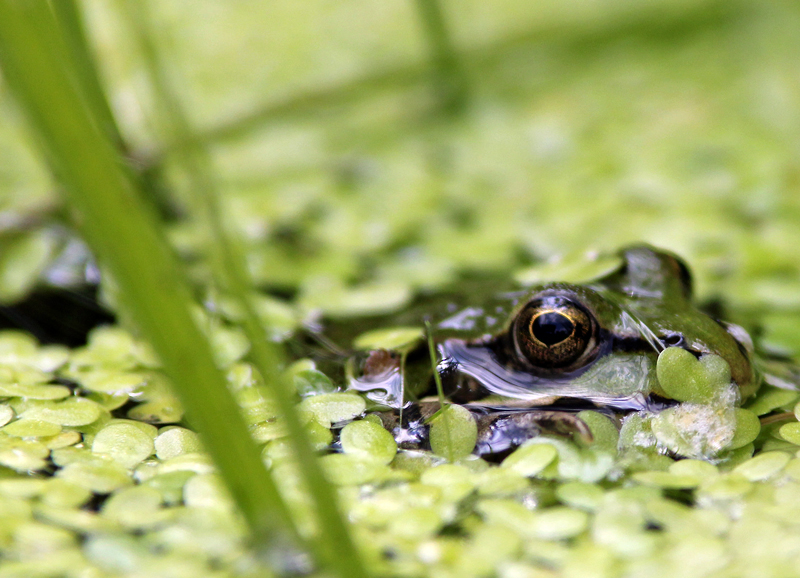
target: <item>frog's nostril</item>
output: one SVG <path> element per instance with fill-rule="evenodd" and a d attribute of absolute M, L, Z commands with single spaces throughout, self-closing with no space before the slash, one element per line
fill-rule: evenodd
<path fill-rule="evenodd" d="M 674 347 L 682 345 L 684 340 L 682 335 L 678 334 L 671 334 L 662 338 L 662 341 L 666 347 Z"/>

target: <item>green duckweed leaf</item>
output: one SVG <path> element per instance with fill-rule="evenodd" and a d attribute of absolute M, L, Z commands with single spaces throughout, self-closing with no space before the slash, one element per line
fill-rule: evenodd
<path fill-rule="evenodd" d="M 567 255 L 562 259 L 538 265 L 518 271 L 514 275 L 514 279 L 523 286 L 537 285 L 552 282 L 560 282 L 576 284 L 582 284 L 609 274 L 623 266 L 621 257 L 617 255 L 601 255 L 589 253 Z"/>
<path fill-rule="evenodd" d="M 755 415 L 760 416 L 767 414 L 771 411 L 790 404 L 796 401 L 800 396 L 799 392 L 767 386 L 763 386 L 759 391 L 755 400 L 746 406 L 746 409 L 754 413 Z"/>
<path fill-rule="evenodd" d="M 321 372 L 314 369 L 306 369 L 300 371 L 294 372 L 292 377 L 294 385 L 298 393 L 301 397 L 305 397 L 327 393 L 335 393 L 337 389 L 328 376 Z"/>
<path fill-rule="evenodd" d="M 128 332 L 117 326 L 102 326 L 92 330 L 89 335 L 87 346 L 74 353 L 69 362 L 70 372 L 80 372 L 84 370 L 96 370 L 105 369 L 117 371 L 132 369 L 136 364 L 136 359 L 131 355 L 136 343 Z"/>
<path fill-rule="evenodd" d="M 614 464 L 614 454 L 593 447 L 581 448 L 572 443 L 560 439 L 540 437 L 532 439 L 528 444 L 547 444 L 556 448 L 559 457 L 537 475 L 545 479 L 574 480 L 591 483 L 603 479 L 611 470 Z"/>
<path fill-rule="evenodd" d="M 128 417 L 133 420 L 142 421 L 153 424 L 166 424 L 179 422 L 183 416 L 183 409 L 176 397 L 165 397 L 160 399 L 143 403 L 132 408 L 128 412 Z"/>
<path fill-rule="evenodd" d="M 42 502 L 50 506 L 64 508 L 77 508 L 89 500 L 92 494 L 90 490 L 61 478 L 55 477 L 47 479 L 45 487 L 41 495 Z"/>
<path fill-rule="evenodd" d="M 404 509 L 390 520 L 387 530 L 390 535 L 399 538 L 413 539 L 417 540 L 434 534 L 439 531 L 443 524 L 443 520 L 437 511 L 426 507 L 412 507 Z"/>
<path fill-rule="evenodd" d="M 528 478 L 511 469 L 497 468 L 491 468 L 477 474 L 475 478 L 478 494 L 482 496 L 491 496 L 498 497 L 517 496 L 529 490 L 530 484 Z"/>
<path fill-rule="evenodd" d="M 38 370 L 45 373 L 50 373 L 55 371 L 63 366 L 68 362 L 71 352 L 67 347 L 59 345 L 48 345 L 39 348 L 34 356 L 30 358 L 31 365 Z"/>
<path fill-rule="evenodd" d="M 82 441 L 82 436 L 80 432 L 74 431 L 62 431 L 61 433 L 49 438 L 42 438 L 40 441 L 49 449 L 54 450 L 74 445 Z"/>
<path fill-rule="evenodd" d="M 196 475 L 188 480 L 185 484 L 183 490 L 184 503 L 190 507 L 228 510 L 233 507 L 233 503 L 222 481 L 217 474 L 204 474 L 200 475 Z"/>
<path fill-rule="evenodd" d="M 424 337 L 424 333 L 421 327 L 392 327 L 392 328 L 369 331 L 360 335 L 354 340 L 353 345 L 356 349 L 365 350 L 380 349 L 401 351 L 412 347 Z"/>
<path fill-rule="evenodd" d="M 40 275 L 48 263 L 55 248 L 56 238 L 48 232 L 40 230 L 21 235 L 13 239 L 4 239 L 2 252 L 0 252 L 0 302 L 7 303 L 20 299 L 37 283 Z"/>
<path fill-rule="evenodd" d="M 19 438 L 8 436 L 0 438 L 0 464 L 7 467 L 20 472 L 25 472 L 31 470 L 39 470 L 45 468 L 47 464 L 45 458 L 49 455 L 50 451 L 45 445 L 37 441 L 25 440 Z"/>
<path fill-rule="evenodd" d="M 263 387 L 244 387 L 235 392 L 236 400 L 240 407 L 245 421 L 250 425 L 263 422 L 269 420 L 273 420 L 278 417 L 277 405 L 268 397 L 266 392 Z"/>
<path fill-rule="evenodd" d="M 342 449 L 345 453 L 370 459 L 374 459 L 382 463 L 387 464 L 392 461 L 397 451 L 397 445 L 392 435 L 382 426 L 367 420 L 353 421 L 344 427 L 340 434 Z"/>
<path fill-rule="evenodd" d="M 410 286 L 400 281 L 392 281 L 369 283 L 353 287 L 346 287 L 338 280 L 327 277 L 316 277 L 310 279 L 304 284 L 300 298 L 300 308 L 305 311 L 312 311 L 319 310 L 330 316 L 339 318 L 346 317 L 373 315 L 395 311 L 409 302 L 412 295 Z"/>
<path fill-rule="evenodd" d="M 132 468 L 155 452 L 152 436 L 144 432 L 141 428 L 129 423 L 112 423 L 107 425 L 96 434 L 92 446 L 92 452 L 107 455 L 125 468 Z"/>
<path fill-rule="evenodd" d="M 713 464 L 706 461 L 693 459 L 685 459 L 674 462 L 669 468 L 669 473 L 681 476 L 692 476 L 702 480 L 709 479 L 719 475 L 717 467 Z"/>
<path fill-rule="evenodd" d="M 132 480 L 127 469 L 123 465 L 110 461 L 77 461 L 69 463 L 56 473 L 57 476 L 78 486 L 99 494 L 108 494 L 115 490 L 133 484 Z"/>
<path fill-rule="evenodd" d="M 175 471 L 163 474 L 158 474 L 151 477 L 144 482 L 144 485 L 154 488 L 159 492 L 164 503 L 168 505 L 174 505 L 180 503 L 183 499 L 183 489 L 187 481 L 196 475 L 195 472 L 185 470 L 181 471 Z"/>
<path fill-rule="evenodd" d="M 183 454 L 165 461 L 158 467 L 158 473 L 164 474 L 177 471 L 191 471 L 200 474 L 209 474 L 214 472 L 214 466 L 209 457 L 205 454 L 194 453 L 196 454 Z"/>
<path fill-rule="evenodd" d="M 238 361 L 250 350 L 250 344 L 242 331 L 236 328 L 230 328 L 218 326 L 211 329 L 209 337 L 213 348 L 215 361 L 219 367 L 226 368 Z"/>
<path fill-rule="evenodd" d="M 577 536 L 587 529 L 589 522 L 589 518 L 586 512 L 566 507 L 554 507 L 536 513 L 529 531 L 534 537 L 545 540 L 562 540 Z"/>
<path fill-rule="evenodd" d="M 357 395 L 350 393 L 329 393 L 309 397 L 303 400 L 300 404 L 300 411 L 310 412 L 319 423 L 324 424 L 336 423 L 352 419 L 363 413 L 366 408 L 366 404 L 363 398 Z"/>
<path fill-rule="evenodd" d="M 715 399 L 730 382 L 730 368 L 726 361 L 720 357 L 712 354 L 703 355 L 699 360 L 689 351 L 676 347 L 668 347 L 659 354 L 656 371 L 659 384 L 666 394 L 675 400 L 696 403 L 708 403 Z"/>
<path fill-rule="evenodd" d="M 352 454 L 331 454 L 322 457 L 321 461 L 326 475 L 331 483 L 339 486 L 358 485 L 371 482 L 386 472 L 386 466 L 375 460 Z"/>
<path fill-rule="evenodd" d="M 4 330 L 0 332 L 0 363 L 10 365 L 23 364 L 29 360 L 35 358 L 38 346 L 37 340 L 29 334 L 21 331 L 11 330 Z"/>
<path fill-rule="evenodd" d="M 147 377 L 143 374 L 137 373 L 103 370 L 95 371 L 84 373 L 80 377 L 80 382 L 83 388 L 102 393 L 113 394 L 131 393 L 145 384 Z"/>
<path fill-rule="evenodd" d="M 185 428 L 179 427 L 164 427 L 155 439 L 155 452 L 157 457 L 162 460 L 168 460 L 184 454 L 202 452 L 203 448 L 199 436 L 194 432 Z"/>
<path fill-rule="evenodd" d="M 681 474 L 669 472 L 650 471 L 646 472 L 636 472 L 632 474 L 632 479 L 640 483 L 651 486 L 667 489 L 691 489 L 699 486 L 702 481 L 701 477 L 689 474 Z"/>
<path fill-rule="evenodd" d="M 17 397 L 38 400 L 57 400 L 66 398 L 71 395 L 70 389 L 64 386 L 58 385 L 24 384 L 26 383 L 0 383 L 0 397 Z"/>
<path fill-rule="evenodd" d="M 258 443 L 265 443 L 277 439 L 284 438 L 289 434 L 284 422 L 280 421 L 270 421 L 254 424 L 249 426 L 250 433 L 253 439 Z M 315 425 L 320 427 L 329 433 L 328 437 L 333 438 L 330 430 L 326 427 L 313 420 L 306 424 L 306 429 L 309 433 Z"/>
<path fill-rule="evenodd" d="M 164 512 L 161 508 L 162 498 L 161 493 L 155 488 L 144 485 L 123 488 L 113 493 L 104 504 L 100 513 L 105 517 L 118 523 L 123 527 L 133 530 L 139 530 L 146 529 L 162 522 L 162 517 L 157 514 Z"/>
<path fill-rule="evenodd" d="M 450 464 L 442 464 L 423 471 L 420 480 L 423 484 L 439 487 L 443 490 L 443 499 L 450 501 L 456 502 L 464 498 L 474 490 L 476 484 L 473 475 L 470 470 L 462 465 Z"/>
<path fill-rule="evenodd" d="M 596 484 L 581 482 L 568 482 L 559 485 L 556 490 L 556 497 L 563 503 L 574 508 L 580 509 L 592 512 L 598 508 L 604 497 L 604 490 Z"/>
<path fill-rule="evenodd" d="M 51 422 L 28 418 L 24 418 L 15 421 L 2 428 L 2 431 L 9 435 L 23 438 L 55 436 L 61 432 L 61 426 Z"/>
<path fill-rule="evenodd" d="M 63 401 L 46 401 L 28 408 L 19 417 L 47 421 L 64 426 L 81 426 L 90 424 L 101 417 L 103 408 L 97 403 L 85 398 L 72 397 Z"/>
<path fill-rule="evenodd" d="M 4 426 L 12 420 L 14 416 L 14 411 L 9 405 L 5 404 L 0 404 L 0 427 Z"/>
<path fill-rule="evenodd" d="M 610 452 L 615 453 L 618 445 L 619 437 L 619 431 L 613 421 L 607 416 L 595 411 L 584 410 L 578 413 L 577 417 L 583 421 L 589 428 L 592 434 L 593 440 L 591 444 L 595 447 Z M 577 441 L 581 440 L 578 436 Z"/>
<path fill-rule="evenodd" d="M 477 423 L 468 409 L 455 404 L 448 404 L 430 422 L 430 442 L 432 451 L 436 454 L 447 458 L 451 462 L 468 455 L 474 450 L 477 439 Z"/>
<path fill-rule="evenodd" d="M 115 522 L 104 518 L 93 512 L 71 508 L 57 507 L 46 504 L 38 504 L 35 510 L 37 518 L 55 525 L 83 533 L 88 534 L 98 533 L 98 534 L 119 532 L 120 528 Z"/>
<path fill-rule="evenodd" d="M 742 476 L 750 481 L 759 481 L 767 479 L 779 472 L 789 463 L 791 456 L 787 453 L 775 451 L 762 453 L 740 464 L 733 469 L 733 472 Z"/>
<path fill-rule="evenodd" d="M 322 450 L 328 447 L 333 440 L 333 434 L 329 428 L 312 419 L 305 426 L 307 432 L 309 437 L 309 441 L 315 449 Z"/>
<path fill-rule="evenodd" d="M 89 393 L 86 397 L 96 402 L 109 411 L 113 411 L 123 406 L 131 399 L 128 392 L 118 392 L 110 394 L 93 391 Z"/>
<path fill-rule="evenodd" d="M 294 308 L 290 305 L 284 302 L 262 294 L 254 294 L 252 297 L 252 302 L 257 315 L 268 332 L 268 337 L 275 341 L 283 340 L 291 336 L 298 327 L 298 315 Z"/>
<path fill-rule="evenodd" d="M 526 536 L 531 536 L 531 528 L 535 514 L 516 500 L 513 499 L 483 498 L 476 504 L 475 509 L 484 519 L 489 524 L 495 524 L 502 525 L 511 529 L 519 535 Z"/>
<path fill-rule="evenodd" d="M 546 444 L 529 444 L 524 445 L 517 449 L 502 462 L 501 467 L 511 469 L 524 476 L 530 477 L 534 476 L 540 472 L 558 457 L 558 451 L 552 445 Z"/>
<path fill-rule="evenodd" d="M 79 538 L 71 531 L 36 521 L 27 521 L 16 527 L 13 534 L 14 548 L 22 559 L 32 559 L 51 556 L 65 550 L 71 549 L 77 545 Z"/>
<path fill-rule="evenodd" d="M 0 479 L 0 495 L 12 498 L 17 498 L 28 499 L 36 497 L 41 494 L 47 485 L 47 481 L 43 479 L 24 477 L 16 477 L 12 478 Z"/>
<path fill-rule="evenodd" d="M 782 425 L 779 430 L 779 434 L 781 438 L 793 444 L 800 446 L 800 423 L 796 422 L 793 422 Z"/>
<path fill-rule="evenodd" d="M 761 424 L 756 413 L 751 410 L 736 407 L 735 412 L 736 429 L 732 439 L 728 446 L 728 449 L 737 449 L 746 446 L 756 439 L 761 430 Z"/>

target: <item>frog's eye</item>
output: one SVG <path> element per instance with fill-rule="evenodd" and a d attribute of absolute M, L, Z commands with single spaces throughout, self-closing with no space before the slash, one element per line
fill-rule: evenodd
<path fill-rule="evenodd" d="M 517 352 L 534 367 L 549 369 L 575 369 L 590 357 L 596 346 L 597 325 L 590 313 L 581 306 L 568 298 L 557 296 L 548 296 L 533 300 L 524 307 L 515 320 L 513 327 L 513 338 Z"/>

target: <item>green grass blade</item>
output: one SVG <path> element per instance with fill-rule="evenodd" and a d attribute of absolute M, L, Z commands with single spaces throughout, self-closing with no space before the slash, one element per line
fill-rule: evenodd
<path fill-rule="evenodd" d="M 287 511 L 263 464 L 234 401 L 227 391 L 224 377 L 214 364 L 210 345 L 192 319 L 190 293 L 173 256 L 159 234 L 152 213 L 148 212 L 125 172 L 114 147 L 100 131 L 73 82 L 75 76 L 65 69 L 68 62 L 58 52 L 63 48 L 59 30 L 44 0 L 0 0 L 0 60 L 5 78 L 27 116 L 49 163 L 64 187 L 86 239 L 119 286 L 123 306 L 155 348 L 185 408 L 257 540 L 275 546 L 285 544 L 294 531 Z"/>
<path fill-rule="evenodd" d="M 151 39 L 148 16 L 144 4 L 137 2 L 123 2 L 128 18 L 135 29 L 135 34 L 145 56 L 159 107 L 163 109 L 161 121 L 169 124 L 165 128 L 177 141 L 194 144 L 181 149 L 179 157 L 188 178 L 196 205 L 195 210 L 212 233 L 209 251 L 216 275 L 227 292 L 238 301 L 245 314 L 243 327 L 251 344 L 250 354 L 276 401 L 289 434 L 289 441 L 317 515 L 319 535 L 315 541 L 315 549 L 323 563 L 333 570 L 342 578 L 362 578 L 368 576 L 337 505 L 337 497 L 334 489 L 325 479 L 295 407 L 295 394 L 277 369 L 281 363 L 282 353 L 276 345 L 266 340 L 264 328 L 261 324 L 250 300 L 251 287 L 242 252 L 237 249 L 225 229 L 210 156 L 201 142 L 193 138 L 192 130 L 180 103 L 171 88 L 158 52 Z"/>
<path fill-rule="evenodd" d="M 457 54 L 450 37 L 440 3 L 436 0 L 417 0 L 416 4 L 428 43 L 434 70 L 434 81 L 445 110 L 449 112 L 456 112 L 463 108 L 467 100 L 467 80 Z"/>
<path fill-rule="evenodd" d="M 448 404 L 445 398 L 441 377 L 437 367 L 437 357 L 430 323 L 427 319 L 425 322 L 427 343 L 428 343 L 429 354 L 432 366 L 433 375 L 437 391 L 440 407 L 437 414 L 441 414 L 443 421 L 447 451 L 447 458 L 452 463 L 454 454 L 453 447 L 449 412 L 447 410 Z M 432 420 L 436 414 L 428 419 Z"/>
<path fill-rule="evenodd" d="M 99 122 L 101 128 L 122 151 L 126 149 L 119 129 L 105 94 L 86 35 L 82 16 L 75 0 L 50 0 L 50 6 L 58 22 L 77 82 L 94 116 Z"/>

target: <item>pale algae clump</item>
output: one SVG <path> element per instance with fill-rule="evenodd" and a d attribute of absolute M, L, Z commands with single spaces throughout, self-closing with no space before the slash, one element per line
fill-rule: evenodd
<path fill-rule="evenodd" d="M 731 380 L 730 368 L 725 360 L 715 354 L 705 354 L 698 359 L 689 351 L 674 347 L 665 349 L 659 356 L 656 367 L 659 386 L 666 394 L 682 403 L 653 414 L 642 412 L 627 417 L 624 422 L 620 445 L 624 447 L 651 448 L 685 457 L 711 460 L 724 458 L 724 452 L 744 447 L 755 439 L 760 430 L 760 424 L 755 414 L 748 410 L 737 408 L 740 398 L 738 387 Z"/>

